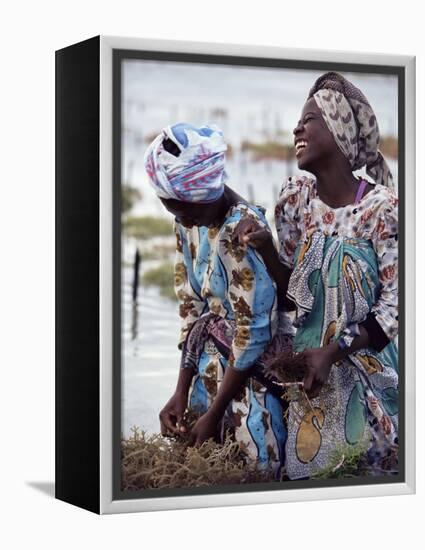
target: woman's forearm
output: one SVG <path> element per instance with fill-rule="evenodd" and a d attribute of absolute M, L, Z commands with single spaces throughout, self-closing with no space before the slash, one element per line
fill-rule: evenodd
<path fill-rule="evenodd" d="M 278 290 L 278 294 L 279 300 L 285 302 L 291 270 L 281 262 L 277 251 L 271 239 L 258 249 L 258 251 L 262 257 L 267 269 L 269 273 L 276 283 Z"/>
<path fill-rule="evenodd" d="M 189 368 L 180 368 L 179 375 L 176 388 L 175 393 L 179 393 L 187 396 L 189 391 L 190 387 L 194 374 L 193 369 Z"/>
<path fill-rule="evenodd" d="M 219 387 L 217 395 L 207 413 L 215 418 L 217 422 L 220 421 L 224 414 L 228 405 L 238 392 L 244 385 L 250 373 L 250 369 L 244 370 L 238 370 L 230 366 L 227 366 L 223 379 Z"/>

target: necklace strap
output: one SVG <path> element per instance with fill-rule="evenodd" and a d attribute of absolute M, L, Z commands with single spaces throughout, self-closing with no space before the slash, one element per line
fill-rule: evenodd
<path fill-rule="evenodd" d="M 357 192 L 355 199 L 355 204 L 358 204 L 362 198 L 365 190 L 368 184 L 368 181 L 362 178 L 359 184 Z"/>

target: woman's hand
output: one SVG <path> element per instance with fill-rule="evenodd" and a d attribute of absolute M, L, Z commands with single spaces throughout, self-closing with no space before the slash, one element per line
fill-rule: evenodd
<path fill-rule="evenodd" d="M 322 348 L 313 348 L 303 351 L 301 355 L 305 362 L 307 369 L 304 379 L 304 388 L 309 398 L 313 398 L 318 396 L 323 386 L 326 382 L 329 376 L 330 370 L 334 361 L 334 351 L 329 345 Z"/>
<path fill-rule="evenodd" d="M 202 416 L 198 420 L 192 428 L 190 432 L 189 440 L 189 444 L 199 446 L 205 441 L 210 438 L 215 438 L 218 434 L 218 427 L 224 415 L 228 405 L 238 392 L 245 384 L 249 376 L 249 369 L 241 370 L 236 369 L 228 364 L 216 396 L 207 412 Z"/>
<path fill-rule="evenodd" d="M 173 435 L 187 432 L 187 429 L 183 422 L 183 418 L 187 405 L 188 400 L 187 393 L 178 391 L 176 391 L 161 411 L 159 415 L 160 420 L 161 434 L 166 436 L 169 435 Z"/>
<path fill-rule="evenodd" d="M 216 417 L 208 412 L 199 418 L 191 430 L 189 438 L 189 445 L 194 446 L 200 446 L 205 441 L 211 438 L 216 438 L 218 425 L 217 417 Z"/>
<path fill-rule="evenodd" d="M 249 218 L 241 220 L 235 228 L 235 237 L 239 245 L 245 246 L 249 245 L 255 249 L 261 249 L 272 242 L 272 236 L 269 230 L 260 226 L 256 220 Z"/>

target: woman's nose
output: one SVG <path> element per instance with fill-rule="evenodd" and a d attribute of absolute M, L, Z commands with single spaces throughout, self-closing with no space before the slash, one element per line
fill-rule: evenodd
<path fill-rule="evenodd" d="M 293 134 L 295 135 L 301 131 L 302 131 L 303 127 L 302 123 L 300 122 L 302 121 L 298 122 L 297 126 L 293 129 Z"/>

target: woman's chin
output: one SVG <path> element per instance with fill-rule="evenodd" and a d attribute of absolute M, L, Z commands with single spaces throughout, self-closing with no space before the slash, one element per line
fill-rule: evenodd
<path fill-rule="evenodd" d="M 306 171 L 310 171 L 311 165 L 311 161 L 307 158 L 309 157 L 301 156 L 297 159 L 297 164 L 299 169 L 302 170 Z"/>
<path fill-rule="evenodd" d="M 304 159 L 300 158 L 298 160 L 297 158 L 297 163 L 298 169 L 303 170 L 307 169 L 305 168 L 305 164 Z"/>

